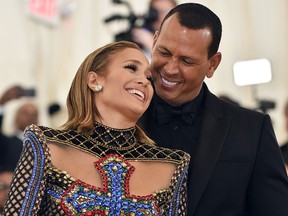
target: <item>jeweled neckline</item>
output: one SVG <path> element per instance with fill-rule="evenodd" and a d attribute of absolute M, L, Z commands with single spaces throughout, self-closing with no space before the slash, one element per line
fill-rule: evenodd
<path fill-rule="evenodd" d="M 130 149 L 132 147 L 137 143 L 136 134 L 136 127 L 133 127 L 125 129 L 118 129 L 109 127 L 98 122 L 94 122 L 94 132 L 91 137 L 98 142 L 107 147 L 111 149 L 120 150 Z"/>

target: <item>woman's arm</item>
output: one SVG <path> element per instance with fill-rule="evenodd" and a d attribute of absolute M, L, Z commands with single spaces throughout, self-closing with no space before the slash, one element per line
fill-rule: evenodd
<path fill-rule="evenodd" d="M 175 175 L 172 179 L 173 191 L 172 198 L 170 202 L 169 211 L 168 215 L 175 216 L 179 215 L 183 216 L 187 215 L 187 194 L 188 170 L 190 158 L 189 154 L 185 153 L 182 160 L 181 164 L 178 166 L 176 172 L 175 170 Z"/>
<path fill-rule="evenodd" d="M 44 142 L 44 137 L 38 127 L 34 125 L 27 127 L 25 133 L 25 137 L 23 141 L 23 150 L 13 176 L 7 200 L 4 208 L 3 215 L 36 215 L 39 209 L 42 197 L 44 193 L 45 187 L 45 175 L 47 168 L 50 163 L 50 158 L 47 146 Z"/>

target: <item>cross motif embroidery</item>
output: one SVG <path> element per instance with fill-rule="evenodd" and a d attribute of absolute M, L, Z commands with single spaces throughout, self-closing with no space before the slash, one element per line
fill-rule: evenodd
<path fill-rule="evenodd" d="M 64 193 L 61 197 L 61 201 L 60 205 L 67 215 L 108 215 L 113 216 L 131 215 L 140 216 L 159 215 L 157 203 L 153 195 L 141 196 L 131 195 L 129 189 L 129 183 L 130 177 L 135 168 L 128 162 L 118 155 L 114 154 L 110 154 L 105 157 L 95 162 L 95 166 L 99 171 L 103 181 L 103 187 L 96 187 L 85 183 L 79 180 L 75 181 Z"/>

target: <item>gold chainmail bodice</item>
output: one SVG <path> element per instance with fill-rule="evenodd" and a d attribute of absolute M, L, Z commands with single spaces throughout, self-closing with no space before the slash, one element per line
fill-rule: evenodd
<path fill-rule="evenodd" d="M 121 215 L 139 215 L 133 212 L 134 205 L 141 206 L 143 215 L 169 215 L 173 216 L 178 215 L 182 216 L 186 215 L 187 189 L 187 172 L 190 156 L 186 153 L 180 150 L 172 150 L 137 142 L 135 134 L 136 132 L 135 128 L 123 130 L 112 129 L 95 122 L 95 129 L 93 135 L 84 135 L 72 130 L 55 130 L 47 127 L 32 125 L 26 129 L 25 134 L 23 151 L 14 174 L 7 201 L 5 205 L 3 215 L 81 215 L 103 215 L 118 215 L 117 211 L 121 211 Z M 47 142 L 54 142 L 70 146 L 93 155 L 101 159 L 95 163 L 95 166 L 102 175 L 104 183 L 107 182 L 109 191 L 104 189 L 94 187 L 74 178 L 67 173 L 53 166 L 51 162 L 51 157 Z M 162 191 L 158 191 L 151 195 L 145 197 L 130 195 L 127 182 L 128 176 L 132 174 L 132 169 L 127 160 L 170 162 L 176 165 L 176 169 L 171 180 L 169 188 Z M 122 192 L 118 190 L 116 185 L 113 189 L 116 178 L 106 177 L 107 170 L 112 162 L 112 169 L 124 170 L 117 180 L 121 182 Z M 118 196 L 121 201 L 121 206 L 113 204 L 113 197 Z M 103 164 L 107 164 L 106 168 Z M 100 203 L 99 199 L 103 199 Z"/>

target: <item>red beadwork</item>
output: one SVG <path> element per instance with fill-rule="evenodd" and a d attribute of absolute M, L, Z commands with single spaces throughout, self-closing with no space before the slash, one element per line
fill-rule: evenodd
<path fill-rule="evenodd" d="M 156 211 L 160 214 L 160 211 L 158 207 L 154 196 L 152 195 L 143 196 L 133 195 L 130 194 L 129 185 L 130 178 L 135 169 L 130 163 L 124 160 L 121 156 L 114 154 L 110 154 L 94 162 L 95 167 L 99 172 L 102 178 L 103 184 L 102 182 L 102 187 L 97 187 L 81 181 L 79 179 L 72 183 L 70 187 L 63 193 L 65 195 L 61 197 L 60 204 L 63 210 L 68 216 L 72 216 L 71 211 L 67 208 L 65 198 L 71 196 L 77 192 L 77 188 L 81 187 L 86 188 L 90 191 L 96 194 L 99 192 L 104 195 L 109 192 L 111 195 L 111 186 L 107 183 L 113 181 L 107 175 L 103 168 L 108 162 L 115 161 L 119 162 L 119 160 L 126 164 L 125 168 L 127 171 L 126 175 L 123 175 L 122 184 L 124 184 L 122 189 L 124 197 L 130 199 L 134 199 L 138 202 L 151 200 Z M 90 216 L 93 215 L 105 215 L 105 210 L 96 209 L 94 210 L 89 210 L 85 213 L 79 214 L 82 215 Z M 127 216 L 130 214 L 126 214 Z"/>

